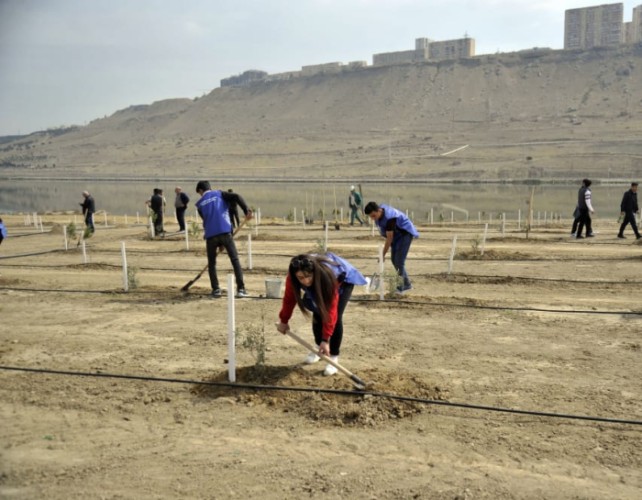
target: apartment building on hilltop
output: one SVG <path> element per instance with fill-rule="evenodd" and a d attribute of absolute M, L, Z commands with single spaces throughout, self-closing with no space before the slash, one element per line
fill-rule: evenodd
<path fill-rule="evenodd" d="M 625 43 L 629 43 L 630 44 L 642 42 L 642 4 L 633 9 L 632 20 L 633 21 L 624 23 L 625 31 L 624 35 L 625 39 Z"/>
<path fill-rule="evenodd" d="M 626 43 L 637 43 L 642 41 L 642 5 L 633 9 L 633 18 L 631 22 L 623 23 L 624 6 L 622 2 L 581 8 L 571 9 L 565 11 L 564 49 L 570 50 L 577 49 L 590 49 L 596 47 L 611 47 Z"/>
<path fill-rule="evenodd" d="M 373 66 L 381 66 L 393 64 L 459 59 L 473 57 L 475 54 L 475 40 L 466 36 L 465 38 L 445 41 L 433 41 L 427 38 L 419 38 L 415 40 L 415 49 L 412 50 L 373 54 Z"/>

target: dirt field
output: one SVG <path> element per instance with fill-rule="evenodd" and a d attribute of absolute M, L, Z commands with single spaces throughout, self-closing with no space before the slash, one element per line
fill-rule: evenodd
<path fill-rule="evenodd" d="M 642 248 L 632 238 L 617 240 L 615 223 L 601 222 L 598 237 L 580 241 L 569 239 L 567 224 L 537 228 L 528 237 L 509 224 L 504 237 L 494 224 L 480 256 L 480 225 L 420 227 L 421 238 L 412 245 L 408 266 L 415 289 L 407 296 L 383 301 L 359 288 L 346 312 L 342 364 L 369 383 L 370 396 L 357 393 L 347 376 L 322 377 L 323 363 L 302 367 L 305 349 L 273 329 L 281 302 L 265 297 L 265 278 L 283 276 L 290 255 L 318 248 L 325 234 L 320 226 L 304 228 L 265 220 L 258 230 L 246 228 L 237 236 L 244 266 L 248 268 L 248 234 L 252 234 L 252 269 L 245 272 L 251 298 L 236 300 L 237 382 L 241 384 L 344 390 L 347 394 L 233 387 L 195 383 L 227 381 L 227 299 L 211 299 L 206 275 L 185 294 L 179 290 L 205 265 L 204 242 L 192 239 L 189 251 L 180 235 L 151 241 L 144 226 L 125 225 L 123 219 L 112 220 L 87 241 L 87 264 L 75 238 L 64 251 L 62 228 L 71 215 L 44 215 L 44 234 L 25 226 L 23 216 L 3 217 L 11 235 L 0 248 L 0 497 L 8 499 L 312 498 L 425 499 L 525 498 L 634 499 L 642 497 L 642 307 L 640 303 Z M 364 227 L 329 231 L 329 249 L 351 260 L 366 276 L 375 272 L 379 239 Z M 633 421 L 620 423 L 494 411 L 387 398 L 382 393 L 433 401 Z M 264 333 L 266 364 L 261 370 L 241 340 Z M 138 287 L 124 293 L 120 243 L 124 241 Z M 298 311 L 292 321 L 293 330 L 311 341 L 311 327 Z M 459 239 L 451 276 L 446 275 L 453 235 Z M 218 268 L 223 281 L 231 267 L 224 255 Z M 85 375 L 47 373 L 47 369 L 81 373 Z M 43 371 L 7 370 L 11 366 Z"/>

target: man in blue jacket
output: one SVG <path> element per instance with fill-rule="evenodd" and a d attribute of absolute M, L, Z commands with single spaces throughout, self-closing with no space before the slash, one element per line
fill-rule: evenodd
<path fill-rule="evenodd" d="M 236 203 L 244 212 L 246 221 L 251 219 L 253 214 L 241 196 L 235 193 L 224 192 L 220 190 L 212 190 L 209 181 L 198 181 L 196 191 L 201 197 L 196 206 L 199 214 L 203 221 L 204 235 L 206 242 L 209 275 L 212 289 L 212 296 L 218 298 L 222 295 L 218 280 L 216 269 L 216 260 L 219 247 L 223 247 L 227 252 L 235 274 L 237 289 L 236 297 L 247 297 L 242 269 L 232 234 L 232 226 L 229 214 L 230 203 Z M 227 293 L 233 293 L 230 289 Z"/>
<path fill-rule="evenodd" d="M 377 224 L 380 234 L 387 239 L 384 244 L 383 253 L 384 258 L 388 251 L 391 250 L 391 260 L 402 282 L 397 288 L 398 294 L 413 289 L 405 267 L 405 262 L 413 239 L 419 237 L 419 234 L 415 227 L 406 214 L 395 208 L 384 204 L 379 205 L 375 202 L 371 201 L 365 206 L 365 213 Z"/>

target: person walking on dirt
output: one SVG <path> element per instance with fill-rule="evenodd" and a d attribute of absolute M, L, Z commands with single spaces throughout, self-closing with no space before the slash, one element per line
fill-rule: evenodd
<path fill-rule="evenodd" d="M 419 237 L 419 233 L 406 214 L 395 208 L 384 204 L 378 205 L 376 202 L 372 201 L 365 206 L 365 213 L 377 224 L 380 234 L 386 239 L 383 250 L 383 258 L 387 253 L 389 249 L 391 253 L 391 260 L 396 271 L 402 282 L 396 289 L 396 293 L 403 293 L 412 289 L 412 285 L 406 270 L 405 262 L 413 239 Z"/>
<path fill-rule="evenodd" d="M 176 195 L 174 204 L 175 206 L 176 217 L 179 227 L 179 232 L 183 232 L 186 230 L 185 223 L 185 213 L 187 209 L 187 206 L 190 200 L 187 194 L 183 192 L 181 186 L 175 186 L 175 193 Z"/>
<path fill-rule="evenodd" d="M 244 213 L 246 221 L 251 219 L 253 215 L 242 197 L 235 193 L 224 192 L 220 190 L 212 190 L 209 181 L 198 181 L 196 191 L 201 197 L 196 204 L 199 215 L 203 221 L 204 235 L 208 260 L 208 268 L 212 292 L 212 297 L 217 298 L 222 296 L 217 275 L 216 266 L 217 254 L 219 247 L 223 247 L 227 252 L 235 274 L 237 289 L 236 298 L 248 297 L 245 287 L 243 273 L 235 244 L 233 238 L 229 210 L 230 203 L 237 203 Z M 228 293 L 232 293 L 231 289 Z"/>
<path fill-rule="evenodd" d="M 162 189 L 154 188 L 153 194 L 150 199 L 146 203 L 148 207 L 152 210 L 152 217 L 154 225 L 154 230 L 156 235 L 164 235 L 165 231 L 163 225 L 163 214 L 164 210 L 165 202 Z"/>
<path fill-rule="evenodd" d="M 625 239 L 623 232 L 627 225 L 630 224 L 638 240 L 642 237 L 639 232 L 636 222 L 636 216 L 639 212 L 639 208 L 637 200 L 637 196 L 638 182 L 632 182 L 629 190 L 624 193 L 621 203 L 621 216 L 623 220 L 618 233 L 618 238 Z"/>
<path fill-rule="evenodd" d="M 318 349 L 317 353 L 310 352 L 303 362 L 309 364 L 319 361 L 319 354 L 329 356 L 333 361 L 338 362 L 343 335 L 343 314 L 352 294 L 355 285 L 363 285 L 367 283 L 362 274 L 347 261 L 332 253 L 328 252 L 324 254 L 301 254 L 291 259 L 285 284 L 285 291 L 279 316 L 278 331 L 284 334 L 288 331 L 288 324 L 296 304 L 306 317 L 312 313 L 312 326 L 315 342 Z M 337 368 L 328 363 L 324 370 L 324 375 L 329 376 L 337 374 Z"/>
<path fill-rule="evenodd" d="M 87 230 L 91 233 L 94 233 L 95 230 L 94 225 L 95 201 L 88 191 L 83 191 L 82 195 L 84 198 L 83 202 L 79 203 L 82 208 L 82 212 L 84 216 L 84 219 Z"/>
<path fill-rule="evenodd" d="M 350 216 L 350 225 L 353 226 L 355 218 L 362 225 L 364 223 L 360 217 L 359 212 L 361 211 L 362 199 L 360 193 L 355 190 L 355 186 L 353 184 L 350 189 L 349 202 L 349 206 L 351 211 Z"/>
<path fill-rule="evenodd" d="M 232 226 L 232 228 L 236 228 L 239 226 L 240 222 L 238 211 L 238 204 L 234 201 L 230 201 L 229 204 L 229 209 L 230 219 Z M 233 189 L 228 189 L 228 193 L 233 193 Z"/>
<path fill-rule="evenodd" d="M 586 237 L 593 237 L 591 214 L 595 213 L 591 200 L 592 194 L 590 188 L 592 181 L 588 179 L 583 179 L 582 186 L 578 192 L 578 204 L 580 216 L 576 238 L 580 239 L 583 238 L 582 233 L 585 226 L 586 228 Z"/>
<path fill-rule="evenodd" d="M 0 217 L 0 244 L 2 244 L 2 242 L 7 236 L 8 235 L 7 230 L 4 224 L 2 219 Z"/>

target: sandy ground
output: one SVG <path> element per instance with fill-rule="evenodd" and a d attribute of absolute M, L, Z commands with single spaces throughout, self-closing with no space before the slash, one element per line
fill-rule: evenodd
<path fill-rule="evenodd" d="M 206 276 L 185 293 L 179 290 L 205 265 L 204 242 L 172 236 L 151 241 L 144 227 L 113 220 L 87 241 L 87 264 L 75 238 L 65 252 L 61 227 L 71 216 L 62 214 L 44 216 L 44 234 L 23 225 L 23 216 L 4 217 L 11 235 L 0 247 L 0 497 L 8 499 L 313 498 L 405 499 L 410 498 L 509 498 L 638 499 L 642 494 L 642 371 L 640 283 L 642 248 L 631 238 L 617 241 L 615 224 L 603 221 L 596 239 L 570 240 L 566 224 L 536 228 L 529 237 L 509 223 L 504 236 L 493 224 L 480 258 L 480 225 L 421 227 L 422 237 L 413 244 L 408 264 L 415 288 L 405 297 L 381 301 L 363 288 L 357 289 L 344 317 L 346 327 L 341 362 L 366 382 L 374 395 L 359 394 L 346 376 L 322 377 L 323 364 L 301 366 L 306 350 L 273 328 L 281 302 L 265 297 L 265 280 L 283 275 L 290 255 L 320 247 L 325 233 L 320 226 L 304 228 L 265 220 L 259 228 L 244 228 L 237 237 L 244 265 L 248 269 L 248 234 L 252 233 L 252 268 L 245 271 L 250 298 L 236 301 L 237 382 L 242 384 L 343 390 L 346 394 L 245 388 L 196 383 L 226 381 L 228 299 L 211 300 Z M 364 227 L 329 231 L 329 249 L 348 258 L 368 276 L 375 271 L 379 240 Z M 382 393 L 434 401 L 634 421 L 619 423 L 502 412 L 390 399 Z M 120 252 L 123 240 L 138 287 L 124 294 Z M 241 344 L 248 338 L 265 339 L 266 365 L 256 367 L 254 354 Z M 298 312 L 291 327 L 311 341 L 310 325 Z M 451 276 L 446 274 L 453 235 L 459 239 Z M 223 280 L 231 268 L 224 255 L 218 270 Z M 86 375 L 50 373 L 46 370 L 78 372 Z M 44 371 L 13 371 L 10 366 Z"/>

